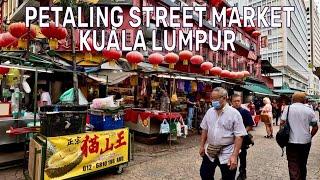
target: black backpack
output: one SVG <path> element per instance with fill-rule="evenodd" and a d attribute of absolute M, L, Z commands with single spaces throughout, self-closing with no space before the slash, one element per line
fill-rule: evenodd
<path fill-rule="evenodd" d="M 288 106 L 288 108 L 286 122 L 283 127 L 280 128 L 276 135 L 276 140 L 278 144 L 282 149 L 282 157 L 284 153 L 284 147 L 286 147 L 287 146 L 289 142 L 290 132 L 290 126 L 288 116 L 289 118 L 288 114 L 289 115 L 290 106 Z"/>

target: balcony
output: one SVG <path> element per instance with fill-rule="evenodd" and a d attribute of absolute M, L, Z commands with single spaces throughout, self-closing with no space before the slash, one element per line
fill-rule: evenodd
<path fill-rule="evenodd" d="M 25 0 L 20 6 L 15 9 L 15 11 L 10 14 L 8 20 L 11 22 L 15 22 L 24 21 L 25 16 L 26 12 L 26 10 L 25 12 L 26 7 L 38 7 L 40 6 L 40 2 L 39 2 L 35 0 Z"/>

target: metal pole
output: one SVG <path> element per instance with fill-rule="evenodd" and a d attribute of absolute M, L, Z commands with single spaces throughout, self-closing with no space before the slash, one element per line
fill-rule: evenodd
<path fill-rule="evenodd" d="M 77 70 L 76 68 L 77 64 L 76 59 L 75 42 L 75 36 L 74 27 L 71 26 L 71 37 L 72 45 L 71 43 L 72 49 L 72 53 L 73 69 L 73 81 L 74 97 L 74 105 L 79 105 L 79 101 L 78 86 L 78 77 L 76 72 Z M 74 7 L 74 5 L 71 0 L 70 2 L 70 6 L 73 7 Z"/>
<path fill-rule="evenodd" d="M 313 72 L 313 67 L 314 63 L 313 60 L 314 62 L 313 53 L 314 55 L 313 51 L 314 47 L 313 46 L 313 0 L 310 0 L 310 13 L 309 11 L 310 15 L 310 40 L 311 52 L 310 57 L 311 55 L 311 62 L 309 62 L 313 65 L 311 67 L 312 71 L 310 72 Z"/>
<path fill-rule="evenodd" d="M 106 76 L 106 96 L 108 96 L 108 76 Z"/>
<path fill-rule="evenodd" d="M 34 126 L 36 126 L 36 121 L 37 107 L 37 92 L 38 88 L 37 84 L 38 78 L 38 72 L 36 68 L 35 74 L 35 78 L 34 91 Z"/>

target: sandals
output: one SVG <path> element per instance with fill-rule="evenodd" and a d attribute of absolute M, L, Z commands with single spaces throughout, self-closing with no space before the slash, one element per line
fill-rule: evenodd
<path fill-rule="evenodd" d="M 263 137 L 266 138 L 270 139 L 274 138 L 273 135 L 269 136 L 270 135 L 267 135 Z"/>

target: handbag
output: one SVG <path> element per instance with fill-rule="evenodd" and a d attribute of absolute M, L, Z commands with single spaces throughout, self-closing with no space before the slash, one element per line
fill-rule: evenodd
<path fill-rule="evenodd" d="M 284 147 L 286 147 L 287 146 L 289 142 L 290 133 L 290 129 L 289 118 L 288 120 L 289 114 L 290 106 L 288 106 L 288 110 L 287 115 L 286 122 L 283 127 L 280 128 L 276 135 L 276 140 L 278 144 L 282 149 L 282 157 L 284 153 Z"/>
<path fill-rule="evenodd" d="M 267 124 L 270 123 L 270 119 L 268 115 L 266 114 L 261 114 L 260 116 L 261 122 L 263 122 Z"/>

